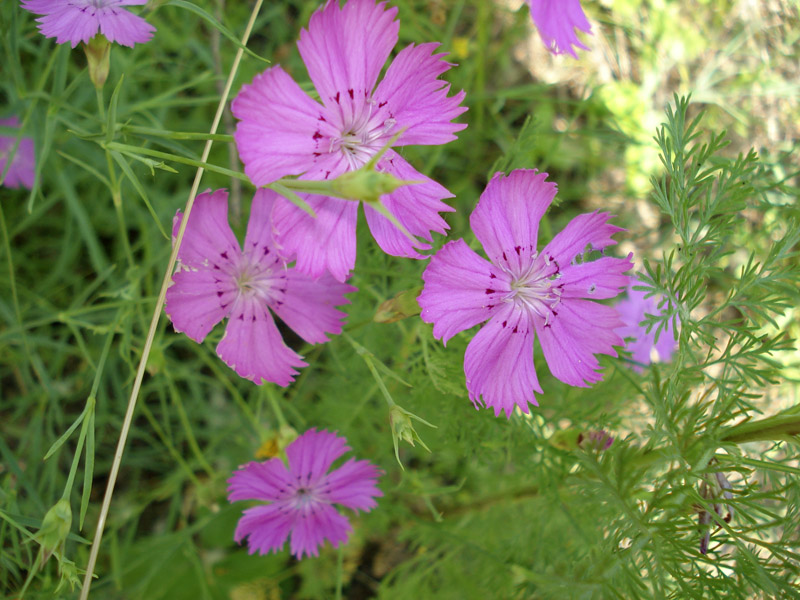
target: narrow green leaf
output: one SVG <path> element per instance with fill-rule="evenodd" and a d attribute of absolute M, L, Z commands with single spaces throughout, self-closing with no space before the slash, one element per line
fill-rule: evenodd
<path fill-rule="evenodd" d="M 113 92 L 110 100 L 107 114 L 106 131 L 106 142 L 111 142 L 113 139 L 116 126 L 116 119 L 118 106 L 119 96 L 124 79 L 124 72 L 120 77 L 120 78 Z"/>
<path fill-rule="evenodd" d="M 138 178 L 122 155 L 118 152 L 111 150 L 111 154 L 129 180 L 133 185 L 139 194 L 162 235 L 165 239 L 170 240 L 170 237 L 164 229 L 148 198 L 147 193 Z"/>

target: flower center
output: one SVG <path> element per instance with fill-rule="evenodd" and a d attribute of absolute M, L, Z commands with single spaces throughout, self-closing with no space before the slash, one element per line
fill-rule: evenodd
<path fill-rule="evenodd" d="M 274 277 L 273 271 L 261 262 L 249 260 L 247 256 L 243 256 L 239 264 L 234 267 L 233 274 L 234 280 L 240 296 L 246 299 L 250 299 L 256 297 L 264 302 L 269 299 Z"/>
<path fill-rule="evenodd" d="M 295 507 L 302 510 L 303 509 L 317 504 L 319 501 L 315 494 L 313 489 L 306 487 L 298 487 L 295 492 Z"/>
<path fill-rule="evenodd" d="M 368 99 L 357 113 L 345 121 L 340 136 L 332 139 L 330 151 L 337 150 L 341 151 L 348 165 L 348 170 L 356 170 L 368 162 L 381 148 L 389 138 L 396 124 L 396 120 L 391 117 L 385 119 L 373 114 L 373 107 L 376 102 L 372 99 Z"/>
<path fill-rule="evenodd" d="M 561 300 L 562 286 L 557 281 L 561 276 L 555 263 L 548 257 L 540 257 L 535 253 L 530 267 L 521 275 L 513 277 L 510 285 L 512 293 L 510 299 L 516 306 L 532 312 L 545 320 L 545 326 L 549 325 L 551 318 L 557 314 L 554 310 Z"/>

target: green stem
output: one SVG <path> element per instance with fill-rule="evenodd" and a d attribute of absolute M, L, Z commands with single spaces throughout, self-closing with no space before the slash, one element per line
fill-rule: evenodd
<path fill-rule="evenodd" d="M 343 563 L 344 545 L 340 544 L 338 548 L 337 557 L 337 575 L 335 597 L 336 600 L 342 600 L 343 576 Z"/>
<path fill-rule="evenodd" d="M 152 128 L 130 125 L 122 125 L 119 130 L 123 133 L 130 133 L 140 135 L 148 135 L 161 138 L 181 140 L 210 140 L 231 143 L 235 140 L 232 135 L 224 134 L 214 134 L 195 132 L 184 132 L 170 131 Z"/>
<path fill-rule="evenodd" d="M 29 572 L 25 582 L 19 594 L 19 600 L 23 600 L 25 594 L 28 588 L 34 577 L 39 570 L 41 563 L 42 551 L 41 553 L 41 549 L 37 554 L 34 564 L 31 568 Z"/>
<path fill-rule="evenodd" d="M 98 106 L 98 111 L 100 118 L 101 122 L 105 122 L 106 118 L 105 111 L 103 93 L 103 89 L 96 87 L 96 95 Z"/>
<path fill-rule="evenodd" d="M 124 154 L 142 155 L 155 157 L 195 167 L 209 171 L 214 172 L 244 181 L 250 183 L 249 178 L 244 174 L 200 160 L 188 158 L 147 148 L 135 146 L 114 142 L 101 145 L 110 150 L 117 150 Z M 214 141 L 209 139 L 207 142 Z"/>
<path fill-rule="evenodd" d="M 387 388 L 382 378 L 378 372 L 371 357 L 370 352 L 365 348 L 356 342 L 353 338 L 343 331 L 342 336 L 349 342 L 356 352 L 356 353 L 362 357 L 373 376 L 390 408 L 396 405 Z"/>
<path fill-rule="evenodd" d="M 274 390 L 268 386 L 264 386 L 266 393 L 268 399 L 271 405 L 276 418 L 281 428 L 290 426 L 289 425 L 280 407 L 278 399 L 275 397 Z"/>
<path fill-rule="evenodd" d="M 789 436 L 800 435 L 800 415 L 778 415 L 772 417 L 744 423 L 732 427 L 722 434 L 721 440 L 726 442 L 741 443 L 756 441 L 771 441 L 782 440 Z"/>
<path fill-rule="evenodd" d="M 137 369 L 114 456 L 111 466 L 85 573 L 79 600 L 87 600 L 93 579 L 95 567 L 115 485 L 138 399 L 148 360 L 164 304 L 167 290 L 170 283 L 187 225 L 211 148 L 212 140 L 207 140 L 202 155 L 202 161 L 193 161 L 199 165 L 184 211 L 185 217 L 182 221 L 171 252 L 146 337 L 140 360 Z M 237 50 L 225 88 L 218 105 L 210 131 L 211 135 L 216 133 L 219 124 L 243 54 L 242 48 L 246 45 L 264 0 L 256 0 L 242 39 L 242 46 Z M 118 148 L 126 149 L 130 148 L 139 153 L 143 149 L 116 144 Z M 209 170 L 220 170 L 216 167 L 209 165 Z M 108 146 L 115 145 L 112 141 Z M 145 411 L 146 417 L 149 411 Z"/>

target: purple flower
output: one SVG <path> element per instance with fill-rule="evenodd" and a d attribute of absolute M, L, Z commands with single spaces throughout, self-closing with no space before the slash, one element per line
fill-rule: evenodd
<path fill-rule="evenodd" d="M 583 387 L 603 379 L 595 353 L 617 355 L 612 346 L 624 344 L 614 330 L 622 324 L 614 308 L 591 301 L 614 297 L 626 287 L 629 278 L 622 274 L 633 266 L 630 257 L 623 259 L 604 256 L 588 263 L 581 260 L 587 245 L 598 251 L 616 243 L 610 236 L 624 229 L 606 223 L 613 215 L 597 212 L 578 215 L 538 253 L 536 249 L 539 221 L 556 194 L 556 184 L 545 180 L 548 174 L 530 170 L 516 170 L 506 177 L 500 172 L 491 179 L 469 221 L 491 262 L 480 257 L 462 240 L 449 242 L 432 259 L 422 276 L 426 284 L 418 300 L 423 321 L 434 324 L 433 334 L 445 342 L 457 333 L 488 320 L 467 347 L 464 365 L 469 396 L 475 405 L 493 406 L 496 416 L 503 410 L 508 418 L 516 405 L 527 414 L 529 402 L 537 405 L 533 391 L 542 393 L 533 364 L 533 339 L 537 336 L 552 374 L 566 384 Z"/>
<path fill-rule="evenodd" d="M 450 122 L 467 109 L 459 105 L 464 97 L 463 91 L 448 98 L 449 84 L 437 78 L 452 65 L 442 60 L 442 54 L 432 54 L 437 44 L 410 45 L 399 52 L 376 88 L 378 77 L 398 38 L 397 10 L 371 0 L 350 0 L 340 9 L 338 0 L 331 0 L 311 16 L 308 29 L 301 32 L 298 47 L 322 104 L 310 98 L 280 66 L 269 68 L 244 87 L 231 106 L 239 122 L 234 137 L 248 176 L 258 187 L 295 174 L 310 180 L 331 179 L 365 165 L 400 129 L 406 129 L 394 146 L 418 144 L 432 145 L 450 142 L 465 125 Z M 284 198 L 277 201 L 273 218 L 278 240 L 287 251 L 297 255 L 297 269 L 315 277 L 327 271 L 343 282 L 355 263 L 358 202 L 317 195 L 303 195 L 317 215 L 316 220 Z M 382 203 L 410 233 L 431 241 L 431 230 L 442 234 L 449 228 L 438 212 L 453 210 L 440 200 L 453 196 L 444 187 L 415 170 L 407 161 L 390 149 L 376 167 L 403 180 L 422 181 L 383 196 Z M 365 204 L 366 221 L 379 246 L 391 255 L 421 258 L 408 238 L 379 213 Z M 420 241 L 418 248 L 430 247 Z"/>
<path fill-rule="evenodd" d="M 376 485 L 378 477 L 383 473 L 367 460 L 350 459 L 339 467 L 328 473 L 331 464 L 350 449 L 344 438 L 330 432 L 311 429 L 299 437 L 286 448 L 288 469 L 278 457 L 265 462 L 251 462 L 237 470 L 228 481 L 229 501 L 256 500 L 272 502 L 245 510 L 234 534 L 235 541 L 240 543 L 247 536 L 250 554 L 280 551 L 291 532 L 291 552 L 298 558 L 318 555 L 320 545 L 327 539 L 335 547 L 347 540 L 351 527 L 348 520 L 334 508 L 334 503 L 356 510 L 368 511 L 376 506 L 375 498 L 383 495 Z"/>
<path fill-rule="evenodd" d="M 357 288 L 335 281 L 329 276 L 314 280 L 287 265 L 287 260 L 276 251 L 270 217 L 276 194 L 270 190 L 260 189 L 254 197 L 243 252 L 228 223 L 227 191 L 208 191 L 197 196 L 178 256 L 179 265 L 166 296 L 166 311 L 175 329 L 200 343 L 223 318 L 228 317 L 225 334 L 216 349 L 219 356 L 241 376 L 260 384 L 264 379 L 285 387 L 293 380 L 297 367 L 306 366 L 302 358 L 285 344 L 269 310 L 275 312 L 282 321 L 310 344 L 328 341 L 326 333 L 340 333 L 344 314 L 333 307 L 349 302 L 343 295 Z M 174 235 L 178 232 L 181 216 L 180 210 L 174 220 Z"/>
<path fill-rule="evenodd" d="M 135 43 L 143 43 L 150 40 L 155 28 L 144 19 L 127 11 L 123 6 L 144 5 L 148 0 L 22 0 L 22 7 L 28 11 L 42 16 L 37 19 L 39 31 L 47 37 L 55 37 L 58 44 L 69 42 L 74 49 L 80 41 L 86 44 L 99 32 L 112 42 L 116 42 L 124 46 L 133 47 Z"/>
<path fill-rule="evenodd" d="M 591 26 L 584 13 L 579 0 L 527 0 L 530 7 L 531 16 L 546 46 L 552 53 L 557 54 L 568 53 L 577 59 L 577 54 L 573 46 L 583 49 L 588 50 L 579 40 L 576 29 L 591 34 Z"/>
<path fill-rule="evenodd" d="M 622 338 L 633 339 L 625 343 L 625 349 L 632 353 L 633 369 L 638 372 L 643 372 L 643 367 L 650 364 L 654 349 L 660 362 L 669 362 L 677 345 L 673 334 L 671 320 L 666 320 L 666 326 L 660 331 L 657 343 L 656 334 L 657 326 L 653 326 L 649 332 L 641 323 L 645 320 L 647 314 L 656 315 L 661 315 L 664 311 L 659 307 L 660 301 L 654 296 L 645 299 L 646 292 L 632 289 L 634 285 L 643 285 L 640 280 L 632 280 L 627 292 L 627 297 L 616 304 L 616 308 L 625 326 L 616 330 Z"/>
<path fill-rule="evenodd" d="M 7 158 L 16 144 L 16 137 L 0 136 L 0 183 L 5 186 L 11 188 L 25 187 L 29 189 L 33 186 L 35 175 L 35 156 L 33 139 L 29 137 L 21 137 L 12 161 L 6 173 Z M 13 128 L 19 128 L 19 120 L 13 116 L 6 119 L 0 119 L 0 125 Z M 1 178 L 4 171 L 5 177 Z"/>

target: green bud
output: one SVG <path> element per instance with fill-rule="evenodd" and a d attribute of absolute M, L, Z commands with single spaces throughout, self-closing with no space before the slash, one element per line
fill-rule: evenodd
<path fill-rule="evenodd" d="M 403 468 L 399 458 L 399 440 L 403 440 L 412 446 L 417 442 L 426 450 L 430 453 L 430 450 L 414 429 L 413 422 L 415 420 L 433 428 L 437 427 L 405 409 L 395 404 L 390 407 L 390 422 L 392 429 L 392 435 L 395 454 L 399 465 Z"/>
<path fill-rule="evenodd" d="M 59 564 L 60 581 L 55 591 L 58 594 L 68 584 L 70 588 L 70 591 L 74 591 L 75 587 L 81 585 L 81 580 L 78 574 L 78 569 L 74 562 L 62 557 Z"/>
<path fill-rule="evenodd" d="M 330 182 L 332 189 L 337 196 L 354 200 L 361 200 L 370 204 L 378 204 L 380 196 L 388 194 L 403 186 L 417 182 L 399 180 L 390 173 L 377 171 L 370 167 L 370 165 L 366 165 L 355 171 L 346 172 Z"/>
<path fill-rule="evenodd" d="M 41 546 L 42 558 L 43 565 L 58 548 L 63 546 L 70 531 L 72 516 L 70 504 L 67 499 L 62 498 L 47 512 L 43 520 L 42 525 L 35 537 Z"/>
<path fill-rule="evenodd" d="M 392 323 L 412 316 L 419 315 L 421 311 L 417 299 L 423 287 L 419 286 L 409 290 L 405 290 L 398 293 L 392 298 L 383 302 L 378 308 L 373 320 L 379 323 Z"/>
<path fill-rule="evenodd" d="M 89 74 L 95 87 L 99 89 L 103 87 L 108 77 L 110 66 L 110 52 L 111 44 L 102 34 L 98 34 L 90 40 L 88 44 L 84 44 L 84 50 L 87 57 Z"/>

